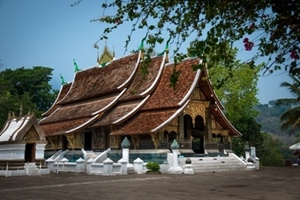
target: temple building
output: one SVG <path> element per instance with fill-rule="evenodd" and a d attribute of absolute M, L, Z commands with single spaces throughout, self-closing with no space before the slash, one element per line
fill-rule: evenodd
<path fill-rule="evenodd" d="M 31 174 L 36 167 L 39 166 L 44 168 L 44 155 L 45 147 L 47 143 L 44 132 L 39 125 L 37 120 L 34 114 L 29 114 L 22 116 L 15 117 L 13 113 L 8 115 L 9 116 L 4 126 L 0 132 L 0 176 L 6 173 L 6 175 L 8 170 L 10 174 L 20 175 L 27 174 Z"/>
<path fill-rule="evenodd" d="M 45 133 L 48 143 L 45 149 L 52 151 L 69 149 L 74 150 L 82 149 L 96 151 L 102 151 L 108 148 L 115 149 L 121 149 L 120 145 L 125 136 L 129 139 L 132 149 L 169 149 L 175 138 L 180 146 L 180 150 L 193 152 L 197 154 L 208 154 L 212 152 L 222 153 L 231 151 L 232 137 L 241 136 L 241 133 L 232 126 L 223 113 L 223 107 L 213 90 L 206 70 L 193 70 L 193 66 L 198 65 L 202 61 L 198 58 L 188 58 L 176 64 L 168 62 L 168 49 L 161 55 L 155 56 L 150 59 L 145 59 L 143 49 L 126 56 L 116 59 L 109 50 L 105 47 L 103 55 L 97 58 L 98 65 L 76 72 L 73 82 L 62 84 L 58 97 L 50 109 L 43 114 L 43 118 L 39 123 Z M 170 78 L 174 71 L 177 71 L 177 81 L 175 85 L 171 85 Z"/>

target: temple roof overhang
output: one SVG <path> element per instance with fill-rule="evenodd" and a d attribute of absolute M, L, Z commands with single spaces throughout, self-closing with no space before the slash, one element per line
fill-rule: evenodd
<path fill-rule="evenodd" d="M 4 126 L 0 133 L 0 143 L 26 143 L 26 137 L 28 132 L 32 129 L 35 130 L 33 134 L 37 134 L 36 135 L 34 139 L 34 142 L 39 143 L 46 143 L 45 133 L 44 132 L 39 125 L 37 120 L 34 114 L 28 114 L 28 115 L 17 117 L 12 117 L 6 121 L 5 125 Z"/>

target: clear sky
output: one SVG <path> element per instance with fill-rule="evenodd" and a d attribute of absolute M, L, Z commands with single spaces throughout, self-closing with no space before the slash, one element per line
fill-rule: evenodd
<path fill-rule="evenodd" d="M 27 68 L 34 66 L 43 66 L 53 68 L 53 79 L 51 83 L 54 88 L 58 89 L 61 83 L 60 74 L 64 77 L 65 81 L 72 81 L 74 77 L 74 70 L 73 59 L 75 59 L 80 69 L 88 68 L 95 65 L 98 50 L 93 48 L 93 44 L 100 38 L 105 25 L 98 22 L 90 22 L 90 20 L 103 16 L 103 10 L 101 7 L 103 0 L 85 0 L 75 7 L 69 6 L 78 0 L 0 0 L 0 61 L 1 65 L 0 70 L 8 68 L 15 69 L 23 66 Z M 259 92 L 258 96 L 260 103 L 265 104 L 272 100 L 291 97 L 291 95 L 286 89 L 279 87 L 280 83 L 284 81 L 290 81 L 286 72 L 278 72 L 269 76 L 261 77 L 258 84 Z M 146 34 L 142 32 L 138 32 L 134 34 L 127 52 L 124 52 L 125 40 L 130 33 L 131 25 L 124 25 L 108 37 L 110 38 L 106 41 L 108 47 L 116 52 L 116 58 L 129 54 L 131 50 L 138 48 L 141 40 Z M 105 44 L 102 40 L 98 45 L 100 55 Z M 159 52 L 163 50 L 163 45 L 155 50 Z M 245 60 L 246 55 L 241 55 L 238 59 Z M 110 14 L 106 10 L 104 14 Z M 170 46 L 171 51 L 173 46 Z"/>

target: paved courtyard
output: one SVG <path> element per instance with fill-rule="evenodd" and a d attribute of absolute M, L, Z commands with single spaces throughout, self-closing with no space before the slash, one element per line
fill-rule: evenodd
<path fill-rule="evenodd" d="M 41 176 L 9 177 L 0 177 L 0 199 L 10 200 L 14 199 L 39 200 L 54 200 L 58 199 L 83 200 L 90 200 L 99 199 L 108 200 L 112 199 L 133 200 L 177 200 L 181 199 L 188 200 L 194 199 L 211 200 L 233 200 L 237 199 L 258 200 L 293 200 L 300 199 L 300 168 L 292 167 L 283 167 L 279 168 L 267 167 L 261 170 L 257 171 L 222 172 L 210 173 L 199 173 L 192 175 L 182 175 L 152 174 L 139 175 L 133 174 L 121 176 L 110 176 L 88 175 L 84 173 L 64 173 Z"/>

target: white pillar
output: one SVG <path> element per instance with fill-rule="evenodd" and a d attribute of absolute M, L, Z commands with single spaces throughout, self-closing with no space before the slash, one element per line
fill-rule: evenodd
<path fill-rule="evenodd" d="M 118 161 L 121 165 L 121 173 L 122 175 L 126 175 L 127 173 L 127 161 L 126 161 L 122 159 Z"/>
<path fill-rule="evenodd" d="M 129 163 L 129 149 L 127 148 L 123 148 L 122 151 L 122 160 L 127 161 L 125 162 Z"/>
<path fill-rule="evenodd" d="M 179 153 L 178 148 L 179 150 L 179 145 L 175 139 L 174 140 L 171 146 L 171 147 L 173 154 L 173 161 L 172 165 L 167 171 L 168 174 L 181 174 L 183 173 L 183 169 L 178 165 L 178 157 Z"/>
<path fill-rule="evenodd" d="M 113 175 L 113 161 L 111 159 L 107 158 L 104 162 L 103 160 L 103 175 Z"/>
<path fill-rule="evenodd" d="M 143 165 L 144 161 L 139 158 L 138 158 L 132 162 L 134 162 L 134 169 L 135 173 L 140 174 L 144 173 L 143 172 Z"/>

